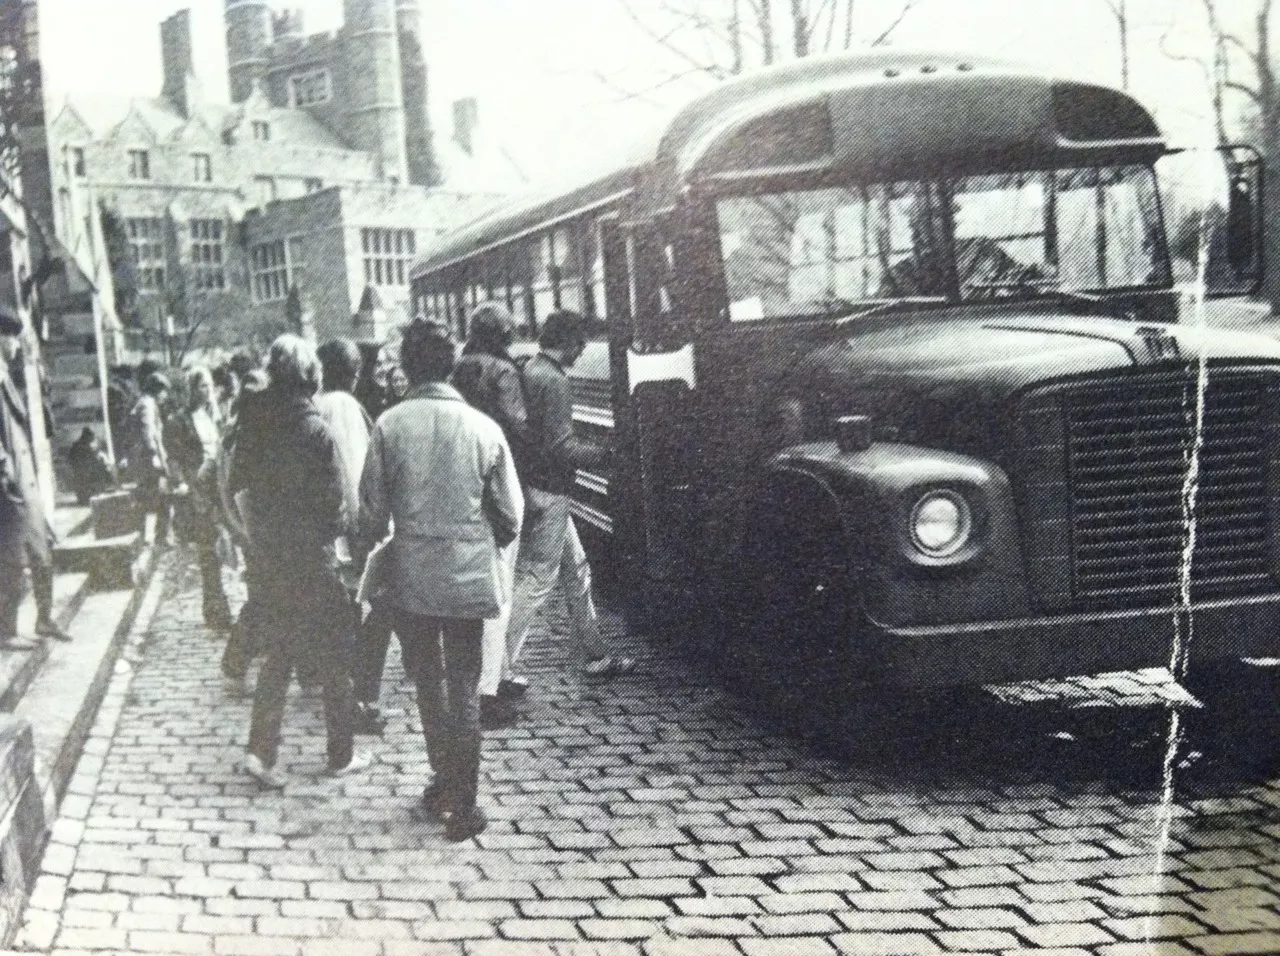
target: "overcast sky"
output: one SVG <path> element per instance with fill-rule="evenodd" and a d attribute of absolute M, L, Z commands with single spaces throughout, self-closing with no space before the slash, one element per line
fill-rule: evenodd
<path fill-rule="evenodd" d="M 648 90 L 672 71 L 672 63 L 622 10 L 622 0 L 420 0 L 437 130 L 447 130 L 450 103 L 460 96 L 477 96 L 486 136 L 505 145 L 535 178 L 561 168 L 580 154 L 669 109 L 688 93 L 688 84 L 668 86 L 625 100 L 622 91 Z M 182 7 L 192 8 L 197 38 L 197 65 L 210 97 L 226 99 L 223 0 L 40 0 L 46 82 L 54 101 L 72 90 L 96 94 L 155 95 L 160 87 L 158 25 L 163 18 Z M 922 0 L 893 37 L 897 45 L 957 48 L 1023 58 L 1046 68 L 1119 84 L 1120 70 L 1118 31 L 1107 0 Z M 1153 107 L 1172 139 L 1188 141 L 1204 136 L 1209 108 L 1198 69 L 1173 62 L 1159 52 L 1159 38 L 1169 32 L 1168 47 L 1181 52 L 1203 48 L 1197 0 L 1126 0 L 1131 14 L 1131 90 Z M 307 32 L 335 29 L 342 21 L 342 0 L 289 0 L 285 5 L 305 10 Z M 857 9 L 869 34 L 902 0 L 865 0 Z M 629 0 L 638 13 L 656 12 L 657 0 Z"/>

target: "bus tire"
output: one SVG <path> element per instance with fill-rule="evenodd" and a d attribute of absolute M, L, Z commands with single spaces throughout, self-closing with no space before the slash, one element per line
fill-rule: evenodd
<path fill-rule="evenodd" d="M 784 716 L 800 719 L 850 708 L 857 694 L 856 625 L 859 618 L 859 588 L 848 550 L 848 538 L 836 500 L 823 484 L 805 475 L 787 473 L 771 476 L 744 536 L 741 575 L 734 590 L 723 655 L 730 680 L 748 693 L 767 692 L 768 702 Z"/>

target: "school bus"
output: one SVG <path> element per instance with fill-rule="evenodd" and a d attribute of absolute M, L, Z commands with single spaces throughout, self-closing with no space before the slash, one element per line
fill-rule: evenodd
<path fill-rule="evenodd" d="M 444 238 L 412 270 L 414 308 L 465 336 L 467 308 L 489 297 L 508 303 L 530 336 L 552 308 L 574 309 L 590 319 L 593 341 L 573 371 L 577 430 L 611 449 L 609 468 L 578 472 L 573 513 L 610 558 L 632 612 L 696 624 L 723 659 L 752 658 L 781 673 L 803 664 L 843 682 L 926 688 L 1276 654 L 1280 649 L 1280 345 L 1264 336 L 1205 331 L 1184 319 L 1166 227 L 1158 164 L 1172 153 L 1148 110 L 1122 91 L 983 56 L 886 52 L 799 61 L 730 81 L 692 101 L 623 156 L 569 186 L 509 204 Z M 1260 162 L 1245 149 L 1229 148 L 1216 157 L 1223 185 L 1213 244 L 1224 291 L 1255 291 L 1261 274 Z"/>

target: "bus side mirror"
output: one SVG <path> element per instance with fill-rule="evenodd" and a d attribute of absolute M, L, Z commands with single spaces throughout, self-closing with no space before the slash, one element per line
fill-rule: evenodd
<path fill-rule="evenodd" d="M 1169 216 L 1169 250 L 1173 282 L 1188 296 L 1202 293 L 1213 298 L 1252 295 L 1261 287 L 1264 263 L 1263 163 L 1255 148 L 1230 144 L 1211 152 L 1199 150 L 1173 150 L 1158 162 L 1162 199 Z M 1198 287 L 1202 276 L 1205 283 L 1202 290 Z"/>
<path fill-rule="evenodd" d="M 1262 165 L 1255 157 L 1250 161 L 1240 162 L 1228 155 L 1227 162 L 1229 189 L 1225 240 L 1227 261 L 1234 276 L 1239 281 L 1246 282 L 1261 278 L 1262 229 L 1261 202 Z"/>

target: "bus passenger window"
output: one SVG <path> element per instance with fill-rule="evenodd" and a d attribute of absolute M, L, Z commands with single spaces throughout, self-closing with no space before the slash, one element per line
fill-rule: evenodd
<path fill-rule="evenodd" d="M 584 261 L 586 265 L 586 287 L 590 316 L 596 322 L 602 322 L 607 319 L 607 308 L 603 249 L 600 224 L 597 220 L 584 232 Z"/>
<path fill-rule="evenodd" d="M 556 266 L 551 234 L 544 234 L 536 238 L 533 276 L 532 283 L 534 318 L 538 325 L 545 320 L 546 316 L 556 308 L 555 272 Z"/>

